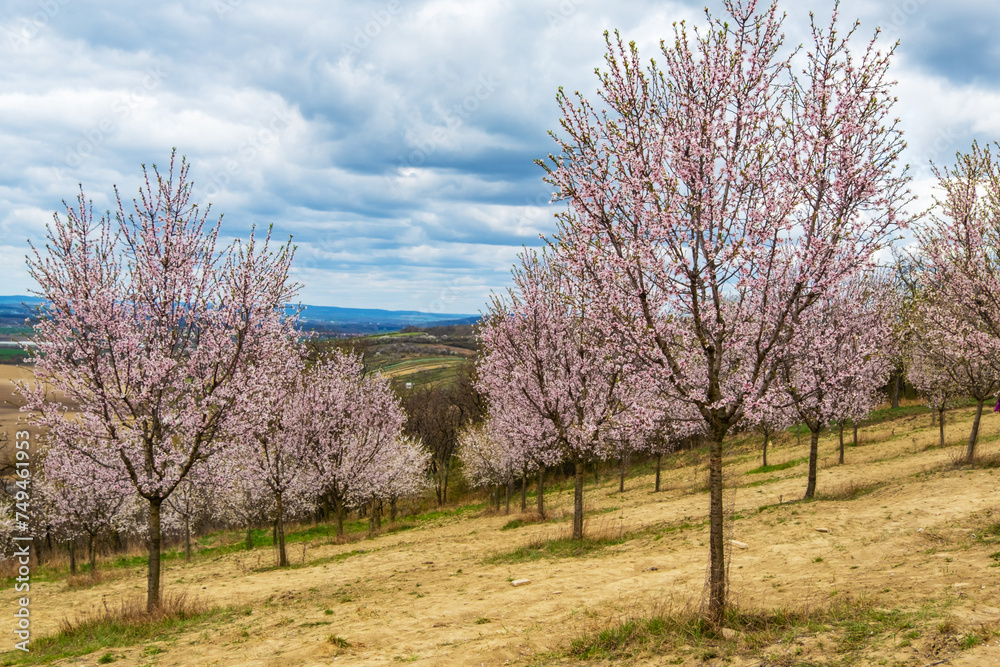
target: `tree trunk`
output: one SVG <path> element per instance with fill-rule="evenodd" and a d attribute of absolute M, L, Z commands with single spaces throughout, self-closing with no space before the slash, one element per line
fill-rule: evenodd
<path fill-rule="evenodd" d="M 248 523 L 246 531 L 246 548 L 248 551 L 254 548 L 252 525 Z"/>
<path fill-rule="evenodd" d="M 844 444 L 844 421 L 838 422 L 839 452 L 839 464 L 844 464 L 845 445 Z"/>
<path fill-rule="evenodd" d="M 505 487 L 505 514 L 508 515 L 510 514 L 510 502 L 511 494 L 512 490 L 513 480 L 509 480 Z"/>
<path fill-rule="evenodd" d="M 88 547 L 91 577 L 96 574 L 96 541 L 94 535 L 89 535 Z"/>
<path fill-rule="evenodd" d="M 769 441 L 770 434 L 767 430 L 764 432 L 763 455 L 762 467 L 767 467 L 767 452 Z"/>
<path fill-rule="evenodd" d="M 392 523 L 396 522 L 398 510 L 397 509 L 397 500 L 394 498 L 390 500 L 390 519 Z"/>
<path fill-rule="evenodd" d="M 373 511 L 375 520 L 375 526 L 377 531 L 381 531 L 381 523 L 384 510 L 383 505 L 383 501 L 379 498 L 375 503 L 373 507 Z"/>
<path fill-rule="evenodd" d="M 544 492 L 544 481 L 545 467 L 540 465 L 538 470 L 537 481 L 537 510 L 540 517 L 544 519 L 545 518 L 544 509 L 543 490 Z"/>
<path fill-rule="evenodd" d="M 620 474 L 619 485 L 619 493 L 624 493 L 624 484 L 627 465 L 626 464 L 626 458 L 623 454 L 619 461 Z"/>
<path fill-rule="evenodd" d="M 521 511 L 523 514 L 526 510 L 526 497 L 527 475 L 527 465 L 525 465 L 523 469 L 522 481 L 521 490 Z"/>
<path fill-rule="evenodd" d="M 288 565 L 288 560 L 286 550 L 285 538 L 283 522 L 283 498 L 281 493 L 275 493 L 276 507 L 276 513 L 275 528 L 277 537 L 277 541 L 279 560 L 278 564 L 280 568 Z"/>
<path fill-rule="evenodd" d="M 594 483 L 596 487 L 599 483 L 599 461 L 594 460 Z"/>
<path fill-rule="evenodd" d="M 337 537 L 343 537 L 344 533 L 344 523 L 345 509 L 342 501 L 339 497 L 339 495 L 334 495 L 333 497 L 336 520 L 336 533 Z"/>
<path fill-rule="evenodd" d="M 945 411 L 943 407 L 938 409 L 939 438 L 939 446 L 944 448 L 945 442 Z"/>
<path fill-rule="evenodd" d="M 892 408 L 899 408 L 899 402 L 902 379 L 902 374 L 896 371 L 894 381 L 891 405 Z"/>
<path fill-rule="evenodd" d="M 655 471 L 655 485 L 654 492 L 660 492 L 661 478 L 661 466 L 662 454 L 657 454 L 656 458 Z"/>
<path fill-rule="evenodd" d="M 808 500 L 813 498 L 815 494 L 817 473 L 818 457 L 818 447 L 819 429 L 813 430 L 811 428 L 809 469 L 807 487 L 804 499 Z"/>
<path fill-rule="evenodd" d="M 965 462 L 970 464 L 974 462 L 976 442 L 977 443 L 979 427 L 984 405 L 985 399 L 977 399 L 977 406 L 971 432 L 969 437 L 967 450 L 965 458 Z"/>
<path fill-rule="evenodd" d="M 858 425 L 856 420 L 852 420 L 853 424 L 853 444 L 856 448 L 859 444 L 858 435 Z"/>
<path fill-rule="evenodd" d="M 69 549 L 70 563 L 70 575 L 77 575 L 76 548 L 76 539 L 71 539 L 68 544 Z"/>
<path fill-rule="evenodd" d="M 727 600 L 727 584 L 724 537 L 723 472 L 723 439 L 726 431 L 720 429 L 713 435 L 710 447 L 709 465 L 710 509 L 710 560 L 709 621 L 717 627 L 721 625 L 724 616 Z"/>
<path fill-rule="evenodd" d="M 186 515 L 184 519 L 185 523 L 185 560 L 190 562 L 191 558 L 191 550 L 190 527 L 190 517 Z"/>
<path fill-rule="evenodd" d="M 149 499 L 148 536 L 147 540 L 148 552 L 147 597 L 147 613 L 152 613 L 160 608 L 160 584 L 161 564 L 160 560 L 161 540 L 161 519 L 160 514 L 162 499 L 158 498 Z"/>
<path fill-rule="evenodd" d="M 444 470 L 443 476 L 442 493 L 442 498 L 444 503 L 447 503 L 448 499 L 448 487 L 450 467 L 451 466 L 446 463 L 443 468 Z"/>
<path fill-rule="evenodd" d="M 584 463 L 578 460 L 575 464 L 575 482 L 574 505 L 573 534 L 573 540 L 583 540 L 583 499 L 584 477 Z"/>

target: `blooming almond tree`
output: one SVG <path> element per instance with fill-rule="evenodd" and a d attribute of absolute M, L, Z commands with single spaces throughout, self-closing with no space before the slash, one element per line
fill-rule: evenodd
<path fill-rule="evenodd" d="M 338 536 L 343 534 L 343 520 L 347 508 L 371 502 L 375 490 L 388 488 L 390 478 L 401 479 L 401 473 L 391 465 L 387 455 L 401 445 L 405 417 L 399 400 L 386 377 L 365 375 L 360 356 L 336 351 L 327 358 L 319 361 L 307 371 L 301 390 L 296 392 L 290 405 L 286 407 L 288 428 L 286 437 L 293 439 L 301 464 L 311 466 L 316 476 L 318 494 L 333 501 L 336 514 Z M 421 467 L 425 460 L 407 454 L 406 459 Z"/>
<path fill-rule="evenodd" d="M 75 539 L 81 535 L 86 535 L 91 573 L 96 573 L 96 554 L 97 542 L 101 535 L 119 526 L 123 518 L 120 514 L 127 507 L 135 492 L 126 479 L 109 473 L 107 468 L 100 466 L 71 448 L 55 446 L 47 448 L 42 461 L 41 483 L 36 489 L 39 496 L 50 508 L 50 522 L 55 532 L 62 534 L 70 543 L 71 561 L 75 573 Z"/>
<path fill-rule="evenodd" d="M 607 70 L 600 74 L 599 105 L 558 93 L 563 113 L 558 153 L 543 163 L 557 198 L 569 202 L 561 216 L 556 244 L 559 261 L 584 278 L 583 288 L 594 305 L 593 320 L 604 324 L 621 349 L 634 352 L 670 405 L 683 402 L 700 415 L 710 444 L 710 524 L 709 619 L 720 623 L 726 602 L 722 458 L 724 436 L 751 413 L 772 409 L 765 401 L 779 360 L 796 332 L 795 322 L 834 284 L 865 266 L 900 222 L 900 207 L 911 199 L 897 162 L 904 143 L 892 115 L 893 83 L 887 76 L 890 55 L 879 51 L 874 40 L 857 55 L 848 47 L 854 31 L 837 32 L 835 15 L 828 30 L 815 27 L 802 74 L 794 76 L 783 46 L 776 3 L 759 13 L 756 0 L 726 0 L 727 19 L 709 18 L 704 33 L 678 23 L 673 41 L 663 43 L 662 58 L 645 67 L 635 47 L 608 37 Z M 765 288 L 774 282 L 785 287 L 779 294 Z"/>
<path fill-rule="evenodd" d="M 161 507 L 196 465 L 234 443 L 220 438 L 253 376 L 245 371 L 267 347 L 265 343 L 273 335 L 291 336 L 293 323 L 283 318 L 284 306 L 296 290 L 287 279 L 292 250 L 289 244 L 273 249 L 269 237 L 217 248 L 221 220 L 208 226 L 207 213 L 191 203 L 192 186 L 183 157 L 178 166 L 172 154 L 168 173 L 143 168 L 145 183 L 129 207 L 116 190 L 116 210 L 97 219 L 82 192 L 75 208 L 67 206 L 66 217 L 55 216 L 44 248 L 33 246 L 28 261 L 29 272 L 39 285 L 37 295 L 45 299 L 35 329 L 39 350 L 35 366 L 36 384 L 20 386 L 38 423 L 49 428 L 56 446 L 70 448 L 129 484 L 148 505 L 148 548 L 147 607 L 151 612 L 160 605 Z M 60 390 L 80 411 L 72 417 L 63 405 L 46 400 L 46 384 Z"/>
<path fill-rule="evenodd" d="M 924 280 L 927 291 L 921 314 L 926 335 L 935 345 L 935 354 L 950 353 L 962 362 L 945 370 L 957 380 L 962 389 L 977 399 L 977 407 L 966 455 L 967 462 L 973 461 L 983 407 L 990 394 L 998 389 L 996 379 L 1000 371 L 1000 351 L 995 343 L 1000 337 L 1000 165 L 989 147 L 983 148 L 974 143 L 969 153 L 957 155 L 955 166 L 935 169 L 941 194 L 936 200 L 937 208 L 927 225 L 918 231 L 919 251 L 928 275 Z"/>
<path fill-rule="evenodd" d="M 295 399 L 304 392 L 305 351 L 297 341 L 276 334 L 267 341 L 268 351 L 247 370 L 256 378 L 240 398 L 240 419 L 233 424 L 230 436 L 241 441 L 242 445 L 229 451 L 235 458 L 229 465 L 228 470 L 245 476 L 249 483 L 259 485 L 270 494 L 279 568 L 288 565 L 284 528 L 289 500 L 294 498 L 298 504 L 309 505 L 318 494 L 314 467 L 303 464 L 296 441 L 291 435 Z M 237 494 L 232 500 L 240 500 Z"/>
<path fill-rule="evenodd" d="M 953 350 L 941 341 L 935 339 L 926 331 L 918 317 L 911 325 L 910 347 L 906 361 L 907 378 L 917 391 L 926 397 L 927 405 L 936 412 L 939 429 L 939 446 L 945 446 L 945 412 L 950 402 L 959 395 L 961 389 L 954 371 L 963 361 L 955 357 Z"/>
<path fill-rule="evenodd" d="M 509 515 L 509 496 L 510 486 L 523 473 L 523 465 L 516 448 L 508 446 L 493 430 L 493 421 L 489 420 L 478 424 L 469 424 L 463 430 L 459 439 L 458 457 L 462 463 L 464 475 L 472 487 L 494 487 L 498 489 L 502 486 L 508 490 L 506 511 Z M 499 491 L 497 491 L 497 502 L 499 502 Z"/>
<path fill-rule="evenodd" d="M 847 281 L 824 294 L 815 306 L 804 313 L 798 333 L 787 347 L 776 369 L 777 389 L 788 395 L 790 405 L 811 432 L 808 481 L 804 499 L 811 499 L 815 495 L 817 475 L 819 434 L 825 426 L 867 413 L 880 386 L 884 384 L 892 370 L 892 354 L 884 348 L 891 339 L 889 321 L 883 316 L 885 300 L 879 282 L 871 277 L 862 281 L 860 276 L 856 280 Z M 843 441 L 841 432 L 841 457 L 843 450 Z"/>
<path fill-rule="evenodd" d="M 483 352 L 478 365 L 480 389 L 487 398 L 494 418 L 502 412 L 508 428 L 519 429 L 522 443 L 552 443 L 575 467 L 575 487 L 573 539 L 583 539 L 583 479 L 585 463 L 605 457 L 617 442 L 628 439 L 628 432 L 642 422 L 644 404 L 638 397 L 629 376 L 631 368 L 624 357 L 608 343 L 599 328 L 593 325 L 587 304 L 576 298 L 573 281 L 560 268 L 527 251 L 521 256 L 521 266 L 514 271 L 514 286 L 505 298 L 496 295 L 480 331 Z"/>

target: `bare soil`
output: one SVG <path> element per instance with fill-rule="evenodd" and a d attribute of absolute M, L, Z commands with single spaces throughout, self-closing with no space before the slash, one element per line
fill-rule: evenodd
<path fill-rule="evenodd" d="M 652 474 L 627 478 L 625 494 L 618 493 L 615 476 L 586 485 L 587 532 L 609 536 L 623 534 L 629 539 L 586 556 L 498 565 L 484 564 L 484 558 L 539 540 L 569 535 L 569 521 L 536 523 L 501 532 L 501 527 L 515 517 L 482 512 L 415 522 L 416 527 L 350 543 L 291 544 L 291 570 L 264 569 L 274 560 L 269 548 L 167 565 L 162 577 L 168 591 L 187 593 L 210 605 L 248 605 L 254 613 L 125 649 L 112 649 L 117 665 L 386 665 L 401 662 L 440 666 L 580 663 L 549 653 L 566 649 L 573 638 L 666 608 L 697 608 L 703 596 L 708 553 L 706 467 L 693 452 L 674 457 L 663 475 L 663 491 L 654 494 Z M 805 485 L 806 464 L 766 474 L 744 474 L 760 465 L 758 452 L 746 448 L 728 461 L 729 480 L 736 484 L 731 538 L 747 545 L 733 547 L 730 573 L 732 600 L 743 607 L 823 607 L 839 596 L 874 599 L 887 608 L 930 611 L 941 631 L 926 630 L 916 639 L 890 638 L 858 656 L 855 664 L 948 665 L 1000 665 L 1000 641 L 994 633 L 988 644 L 962 649 L 958 639 L 968 632 L 1000 630 L 1000 569 L 989 555 L 998 549 L 975 538 L 976 531 L 1000 521 L 1000 471 L 954 467 L 971 423 L 971 409 L 949 412 L 949 446 L 940 449 L 928 414 L 862 429 L 862 445 L 847 450 L 846 465 L 837 465 L 835 435 L 822 438 L 818 493 L 829 498 L 799 504 Z M 98 609 L 103 601 L 145 592 L 145 570 L 139 567 L 92 588 L 69 589 L 65 581 L 32 584 L 32 625 L 38 636 L 57 631 L 60 620 Z M 839 658 L 821 635 L 767 648 L 775 662 L 732 656 L 725 661 L 685 650 L 634 659 L 633 664 L 823 664 Z M 807 437 L 800 446 L 788 435 L 769 454 L 771 464 L 807 457 Z M 995 451 L 1000 434 L 1000 416 L 984 415 L 980 450 Z M 572 507 L 571 488 L 546 494 L 551 516 L 567 517 Z M 103 652 L 54 664 L 92 665 Z M 347 647 L 329 642 L 330 636 L 342 637 Z M 6 592 L 8 610 L 16 595 Z M 514 588 L 512 579 L 531 582 Z M 150 656 L 151 644 L 164 651 Z"/>

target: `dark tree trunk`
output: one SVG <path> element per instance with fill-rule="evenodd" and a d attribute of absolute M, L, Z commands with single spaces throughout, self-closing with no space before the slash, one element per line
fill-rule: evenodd
<path fill-rule="evenodd" d="M 276 509 L 275 531 L 276 531 L 279 560 L 278 567 L 284 567 L 288 565 L 288 560 L 287 556 L 283 520 L 283 498 L 281 493 L 275 493 Z"/>
<path fill-rule="evenodd" d="M 945 411 L 943 407 L 938 409 L 939 437 L 939 446 L 944 448 L 945 442 Z"/>
<path fill-rule="evenodd" d="M 152 613 L 160 608 L 160 584 L 161 564 L 160 560 L 161 540 L 161 518 L 160 514 L 162 499 L 155 498 L 149 500 L 148 535 L 147 543 L 148 549 L 147 598 L 147 613 Z"/>
<path fill-rule="evenodd" d="M 376 531 L 375 522 L 375 517 L 376 513 L 375 508 L 375 500 L 373 499 L 369 501 L 370 508 L 369 519 L 369 537 L 374 536 Z"/>
<path fill-rule="evenodd" d="M 505 487 L 505 514 L 508 515 L 510 514 L 510 501 L 512 493 L 513 480 L 509 480 Z"/>
<path fill-rule="evenodd" d="M 660 492 L 661 480 L 661 468 L 662 454 L 656 454 L 655 475 L 655 485 L 654 492 Z"/>
<path fill-rule="evenodd" d="M 88 551 L 90 566 L 91 576 L 96 575 L 96 540 L 94 535 L 88 535 Z"/>
<path fill-rule="evenodd" d="M 898 408 L 902 381 L 902 374 L 896 371 L 894 380 L 892 396 L 891 407 L 894 408 Z"/>
<path fill-rule="evenodd" d="M 191 559 L 191 551 L 190 518 L 186 515 L 184 519 L 185 523 L 185 560 L 189 562 Z"/>
<path fill-rule="evenodd" d="M 246 531 L 246 548 L 248 551 L 254 549 L 253 534 L 253 529 L 251 524 L 248 524 Z"/>
<path fill-rule="evenodd" d="M 599 461 L 594 460 L 594 483 L 596 487 L 599 483 Z"/>
<path fill-rule="evenodd" d="M 819 428 L 815 430 L 811 429 L 810 448 L 809 468 L 807 488 L 804 498 L 806 500 L 812 499 L 815 496 L 818 459 L 818 448 Z"/>
<path fill-rule="evenodd" d="M 526 510 L 526 502 L 527 472 L 527 466 L 525 465 L 523 469 L 522 481 L 521 488 L 521 511 L 523 514 Z"/>
<path fill-rule="evenodd" d="M 70 560 L 70 575 L 77 575 L 76 546 L 76 539 L 71 539 L 68 543 L 69 552 Z"/>
<path fill-rule="evenodd" d="M 442 487 L 442 491 L 441 495 L 443 500 L 443 503 L 447 503 L 448 499 L 448 486 L 449 478 L 450 466 L 447 462 L 444 466 L 444 470 Z"/>
<path fill-rule="evenodd" d="M 339 497 L 339 495 L 334 495 L 333 497 L 336 520 L 336 533 L 337 537 L 342 537 L 344 534 L 344 526 L 345 510 L 343 502 Z"/>
<path fill-rule="evenodd" d="M 765 430 L 764 432 L 763 457 L 762 466 L 765 467 L 767 466 L 767 453 L 770 435 L 770 433 Z"/>
<path fill-rule="evenodd" d="M 838 424 L 839 450 L 839 464 L 844 464 L 845 449 L 844 440 L 844 422 L 841 420 Z"/>
<path fill-rule="evenodd" d="M 712 435 L 709 460 L 710 514 L 710 549 L 709 620 L 716 627 L 720 626 L 724 616 L 727 599 L 727 584 L 724 537 L 723 472 L 723 441 L 726 429 L 718 428 Z"/>
<path fill-rule="evenodd" d="M 574 504 L 573 537 L 574 540 L 583 540 L 583 500 L 584 478 L 584 463 L 578 460 L 575 464 L 575 472 L 574 476 L 575 480 Z"/>
<path fill-rule="evenodd" d="M 390 519 L 392 523 L 396 522 L 398 510 L 397 509 L 397 501 L 394 497 L 390 502 Z"/>
<path fill-rule="evenodd" d="M 858 436 L 858 425 L 856 419 L 853 422 L 853 443 L 854 447 L 857 447 L 859 443 Z"/>
<path fill-rule="evenodd" d="M 627 466 L 627 460 L 625 456 L 621 456 L 619 462 L 619 493 L 624 493 L 624 484 Z"/>
<path fill-rule="evenodd" d="M 970 464 L 974 462 L 975 452 L 975 448 L 977 443 L 978 435 L 985 399 L 977 399 L 977 406 L 971 431 L 969 437 L 967 450 L 965 458 L 965 462 Z"/>
<path fill-rule="evenodd" d="M 544 490 L 544 481 L 545 467 L 540 465 L 538 470 L 537 479 L 537 510 L 540 517 L 545 519 L 543 494 Z"/>

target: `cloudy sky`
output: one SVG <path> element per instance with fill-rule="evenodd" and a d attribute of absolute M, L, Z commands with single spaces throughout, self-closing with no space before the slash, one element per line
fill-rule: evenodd
<path fill-rule="evenodd" d="M 618 28 L 650 58 L 677 19 L 702 22 L 704 1 L 502 0 L 283 1 L 235 0 L 136 3 L 117 0 L 0 1 L 0 264 L 5 275 L 0 294 L 24 294 L 34 287 L 23 265 L 27 239 L 44 240 L 46 221 L 83 187 L 98 209 L 108 208 L 114 183 L 129 197 L 139 189 L 140 163 L 164 165 L 173 146 L 190 160 L 198 198 L 224 214 L 224 235 L 245 236 L 251 225 L 272 225 L 279 239 L 292 235 L 298 247 L 295 271 L 304 303 L 456 313 L 479 313 L 491 291 L 505 287 L 516 252 L 554 230 L 549 194 L 535 163 L 555 146 L 546 133 L 558 125 L 557 87 L 593 94 L 603 53 L 603 30 Z M 881 25 L 886 43 L 902 40 L 894 65 L 915 190 L 928 205 L 932 186 L 927 160 L 945 161 L 976 138 L 989 142 L 1000 137 L 1000 8 L 994 0 L 844 0 L 842 17 L 862 19 L 864 37 Z M 795 44 L 807 37 L 808 9 L 826 17 L 833 3 L 784 0 L 786 34 Z"/>

